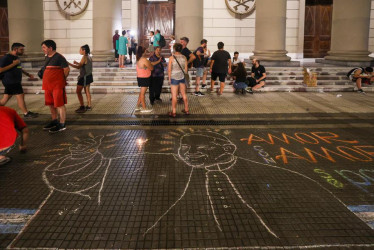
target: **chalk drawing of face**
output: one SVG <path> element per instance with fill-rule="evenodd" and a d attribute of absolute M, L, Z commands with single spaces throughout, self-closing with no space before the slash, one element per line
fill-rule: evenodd
<path fill-rule="evenodd" d="M 67 155 L 59 159 L 44 170 L 43 176 L 44 180 L 50 188 L 52 190 L 56 190 L 61 192 L 77 194 L 91 198 L 87 193 L 90 190 L 101 185 L 106 170 L 110 162 L 102 156 L 98 149 L 104 136 L 99 136 L 87 139 L 78 142 L 69 148 L 70 154 Z"/>
<path fill-rule="evenodd" d="M 178 153 L 181 159 L 187 164 L 193 167 L 197 168 L 201 168 L 208 167 L 219 164 L 224 164 L 232 161 L 236 150 L 236 146 L 229 140 L 225 137 L 221 135 L 214 133 L 210 133 L 208 132 L 203 134 L 188 134 L 181 137 L 180 142 Z"/>

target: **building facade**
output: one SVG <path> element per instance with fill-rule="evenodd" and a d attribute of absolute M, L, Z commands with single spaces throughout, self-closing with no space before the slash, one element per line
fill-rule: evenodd
<path fill-rule="evenodd" d="M 196 48 L 202 38 L 207 39 L 210 50 L 215 51 L 217 42 L 221 41 L 225 42 L 225 49 L 231 52 L 237 51 L 266 60 L 279 61 L 288 61 L 292 59 L 311 58 L 322 58 L 339 61 L 371 61 L 370 51 L 374 51 L 374 0 L 253 0 L 245 1 L 223 0 L 78 0 L 73 1 L 55 0 L 0 0 L 0 16 L 1 20 L 0 35 L 0 46 L 3 51 L 13 42 L 23 42 L 27 48 L 27 56 L 31 61 L 41 56 L 40 44 L 43 39 L 52 39 L 56 41 L 59 52 L 66 54 L 77 54 L 80 46 L 87 44 L 91 46 L 95 60 L 108 60 L 112 55 L 112 37 L 115 30 L 131 30 L 136 33 L 139 44 L 147 46 L 150 30 L 160 29 L 167 41 L 172 33 L 178 38 L 185 36 L 190 38 L 190 49 Z M 234 4 L 253 6 L 253 11 L 243 15 L 235 14 L 228 6 Z M 66 14 L 63 9 L 71 2 L 85 7 L 82 13 L 77 15 Z M 8 27 L 8 38 L 6 33 Z"/>

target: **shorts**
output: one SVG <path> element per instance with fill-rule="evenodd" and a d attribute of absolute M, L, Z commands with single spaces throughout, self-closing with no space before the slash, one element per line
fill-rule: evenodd
<path fill-rule="evenodd" d="M 93 75 L 91 74 L 89 75 L 78 79 L 78 81 L 77 85 L 81 86 L 85 86 L 90 85 L 93 81 Z"/>
<path fill-rule="evenodd" d="M 45 90 L 45 105 L 50 106 L 54 106 L 55 108 L 65 106 L 63 105 L 67 104 L 67 98 L 65 88 L 61 89 L 57 89 L 49 90 Z"/>
<path fill-rule="evenodd" d="M 196 68 L 196 77 L 203 77 L 205 70 L 205 68 Z"/>
<path fill-rule="evenodd" d="M 182 83 L 183 84 L 185 84 L 185 79 L 175 80 L 177 79 L 171 79 L 171 85 L 178 86 Z"/>
<path fill-rule="evenodd" d="M 4 94 L 11 95 L 17 95 L 25 93 L 23 91 L 23 89 L 21 83 L 17 83 L 15 84 L 4 84 L 5 90 L 4 89 Z"/>
<path fill-rule="evenodd" d="M 150 77 L 146 78 L 139 78 L 138 76 L 137 80 L 138 84 L 138 87 L 149 87 L 150 85 L 151 80 L 150 80 L 151 78 Z"/>
<path fill-rule="evenodd" d="M 220 82 L 225 82 L 227 74 L 225 73 L 218 73 L 212 72 L 211 77 L 211 78 L 214 82 L 217 78 L 218 77 Z"/>

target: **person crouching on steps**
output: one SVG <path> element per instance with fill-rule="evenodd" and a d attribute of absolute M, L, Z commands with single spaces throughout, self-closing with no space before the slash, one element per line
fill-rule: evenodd
<path fill-rule="evenodd" d="M 68 64 L 72 67 L 80 70 L 80 73 L 78 77 L 78 80 L 76 92 L 80 103 L 80 107 L 74 112 L 79 113 L 84 113 L 84 112 L 92 110 L 91 105 L 91 100 L 90 85 L 93 81 L 92 68 L 92 59 L 90 56 L 90 49 L 88 45 L 86 44 L 81 47 L 79 53 L 83 56 L 80 62 L 74 61 L 73 65 L 70 63 Z M 82 92 L 83 88 L 84 88 L 87 100 L 87 106 L 84 106 L 84 104 Z"/>

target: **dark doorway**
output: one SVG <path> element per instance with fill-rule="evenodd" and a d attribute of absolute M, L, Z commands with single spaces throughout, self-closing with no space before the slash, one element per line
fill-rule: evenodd
<path fill-rule="evenodd" d="M 0 0 L 0 56 L 2 56 L 8 52 L 9 50 L 9 32 L 8 21 L 8 17 L 7 0 Z"/>
<path fill-rule="evenodd" d="M 139 27 L 138 33 L 139 35 L 139 45 L 143 46 L 148 47 L 149 43 L 149 32 L 159 29 L 162 35 L 164 36 L 167 43 L 167 45 L 170 40 L 170 36 L 174 34 L 175 20 L 175 0 L 163 1 L 159 1 L 139 0 Z"/>
<path fill-rule="evenodd" d="M 322 58 L 328 54 L 326 53 L 330 50 L 331 42 L 332 12 L 333 6 L 333 0 L 306 0 L 305 18 L 304 45 L 304 58 Z"/>

